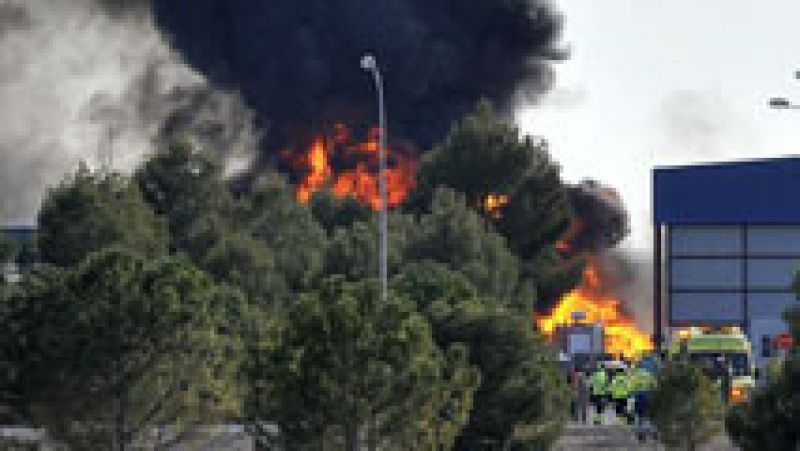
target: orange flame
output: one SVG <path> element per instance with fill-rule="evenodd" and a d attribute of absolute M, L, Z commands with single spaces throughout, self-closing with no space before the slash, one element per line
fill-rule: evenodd
<path fill-rule="evenodd" d="M 508 195 L 502 194 L 490 193 L 484 198 L 483 205 L 484 211 L 493 219 L 498 219 L 502 218 L 502 208 L 509 203 L 510 199 Z"/>
<path fill-rule="evenodd" d="M 299 202 L 308 203 L 314 192 L 327 188 L 331 189 L 334 195 L 340 198 L 351 196 L 368 205 L 375 210 L 379 210 L 382 205 L 379 186 L 378 167 L 380 130 L 376 127 L 370 130 L 368 138 L 365 142 L 354 142 L 349 129 L 343 124 L 336 124 L 332 134 L 326 137 L 318 136 L 314 138 L 303 156 L 295 159 L 295 163 L 306 171 L 306 175 L 297 187 L 296 196 Z M 414 185 L 417 165 L 416 159 L 406 154 L 394 152 L 391 147 L 386 147 L 387 166 L 384 172 L 386 183 L 388 208 L 402 203 Z M 338 171 L 332 168 L 331 160 L 336 155 L 347 161 L 349 167 Z M 282 154 L 292 159 L 293 152 L 287 151 Z"/>
<path fill-rule="evenodd" d="M 538 317 L 536 321 L 539 329 L 551 339 L 557 327 L 578 324 L 591 324 L 600 323 L 603 327 L 605 352 L 614 355 L 622 355 L 630 360 L 654 348 L 650 336 L 637 328 L 635 322 L 623 312 L 620 300 L 604 292 L 601 278 L 594 260 L 590 258 L 584 274 L 582 283 L 576 288 L 562 296 L 550 315 Z M 583 319 L 577 320 L 572 316 L 576 312 L 583 312 Z"/>

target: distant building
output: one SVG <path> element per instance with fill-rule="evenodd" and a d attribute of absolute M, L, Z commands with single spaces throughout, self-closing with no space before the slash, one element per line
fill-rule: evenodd
<path fill-rule="evenodd" d="M 31 225 L 9 225 L 0 227 L 0 232 L 17 244 L 17 248 L 21 250 L 25 249 L 32 244 L 35 239 L 37 228 Z M 31 262 L 26 262 L 24 258 L 18 258 L 11 261 L 6 261 L 0 262 L 0 276 L 7 281 L 14 281 L 18 280 L 22 272 L 26 269 L 25 265 Z"/>
<path fill-rule="evenodd" d="M 769 160 L 658 168 L 653 171 L 654 250 L 655 262 L 655 327 L 657 338 L 663 338 L 677 327 L 738 325 L 746 332 L 752 344 L 757 363 L 761 364 L 773 351 L 771 343 L 774 336 L 787 330 L 780 314 L 788 307 L 800 306 L 800 301 L 791 288 L 793 274 L 800 269 L 800 158 L 782 158 Z"/>

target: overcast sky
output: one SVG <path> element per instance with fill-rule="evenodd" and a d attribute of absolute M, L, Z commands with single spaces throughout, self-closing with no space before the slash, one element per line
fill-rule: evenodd
<path fill-rule="evenodd" d="M 601 0 L 557 0 L 566 20 L 564 39 L 571 49 L 571 58 L 558 66 L 556 87 L 538 107 L 520 110 L 517 120 L 524 132 L 546 137 L 569 182 L 591 177 L 618 188 L 631 213 L 632 234 L 623 245 L 634 248 L 651 247 L 650 179 L 652 166 L 800 154 L 800 111 L 773 111 L 766 107 L 767 98 L 780 94 L 800 102 L 800 80 L 794 80 L 794 71 L 800 68 L 800 0 Z"/>

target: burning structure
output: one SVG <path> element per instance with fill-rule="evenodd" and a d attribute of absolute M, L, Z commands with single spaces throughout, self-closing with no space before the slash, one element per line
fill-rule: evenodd
<path fill-rule="evenodd" d="M 595 181 L 587 180 L 572 188 L 570 194 L 576 218 L 568 231 L 556 247 L 563 254 L 569 257 L 585 259 L 586 265 L 581 283 L 561 297 L 551 311 L 540 314 L 536 320 L 538 327 L 545 335 L 552 337 L 558 327 L 580 324 L 598 324 L 602 326 L 605 352 L 630 358 L 654 348 L 649 334 L 640 329 L 625 308 L 621 299 L 619 287 L 627 282 L 623 273 L 624 263 L 616 257 L 606 253 L 615 245 L 627 234 L 628 220 L 627 214 L 616 191 Z"/>
<path fill-rule="evenodd" d="M 297 172 L 305 175 L 297 185 L 297 199 L 304 203 L 309 202 L 313 193 L 322 189 L 328 189 L 336 196 L 342 198 L 350 195 L 375 210 L 381 209 L 378 173 L 379 130 L 375 128 L 370 129 L 368 138 L 362 142 L 355 141 L 350 130 L 345 124 L 336 123 L 330 136 L 314 136 L 304 153 L 291 149 L 286 149 L 281 153 L 287 164 L 293 167 Z M 414 185 L 417 162 L 416 154 L 411 146 L 396 142 L 387 147 L 388 161 L 385 173 L 387 185 L 387 199 L 388 207 L 394 207 L 403 201 Z"/>

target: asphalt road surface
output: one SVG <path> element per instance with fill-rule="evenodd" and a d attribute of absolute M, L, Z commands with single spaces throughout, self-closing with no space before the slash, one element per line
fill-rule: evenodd
<path fill-rule="evenodd" d="M 555 450 L 563 451 L 584 450 L 665 450 L 665 447 L 652 438 L 648 438 L 644 443 L 638 441 L 633 427 L 621 423 L 610 409 L 605 412 L 602 425 L 592 425 L 573 422 L 567 425 L 564 434 L 555 446 Z M 708 444 L 700 448 L 703 451 L 728 451 L 737 450 L 726 437 L 717 437 Z"/>

